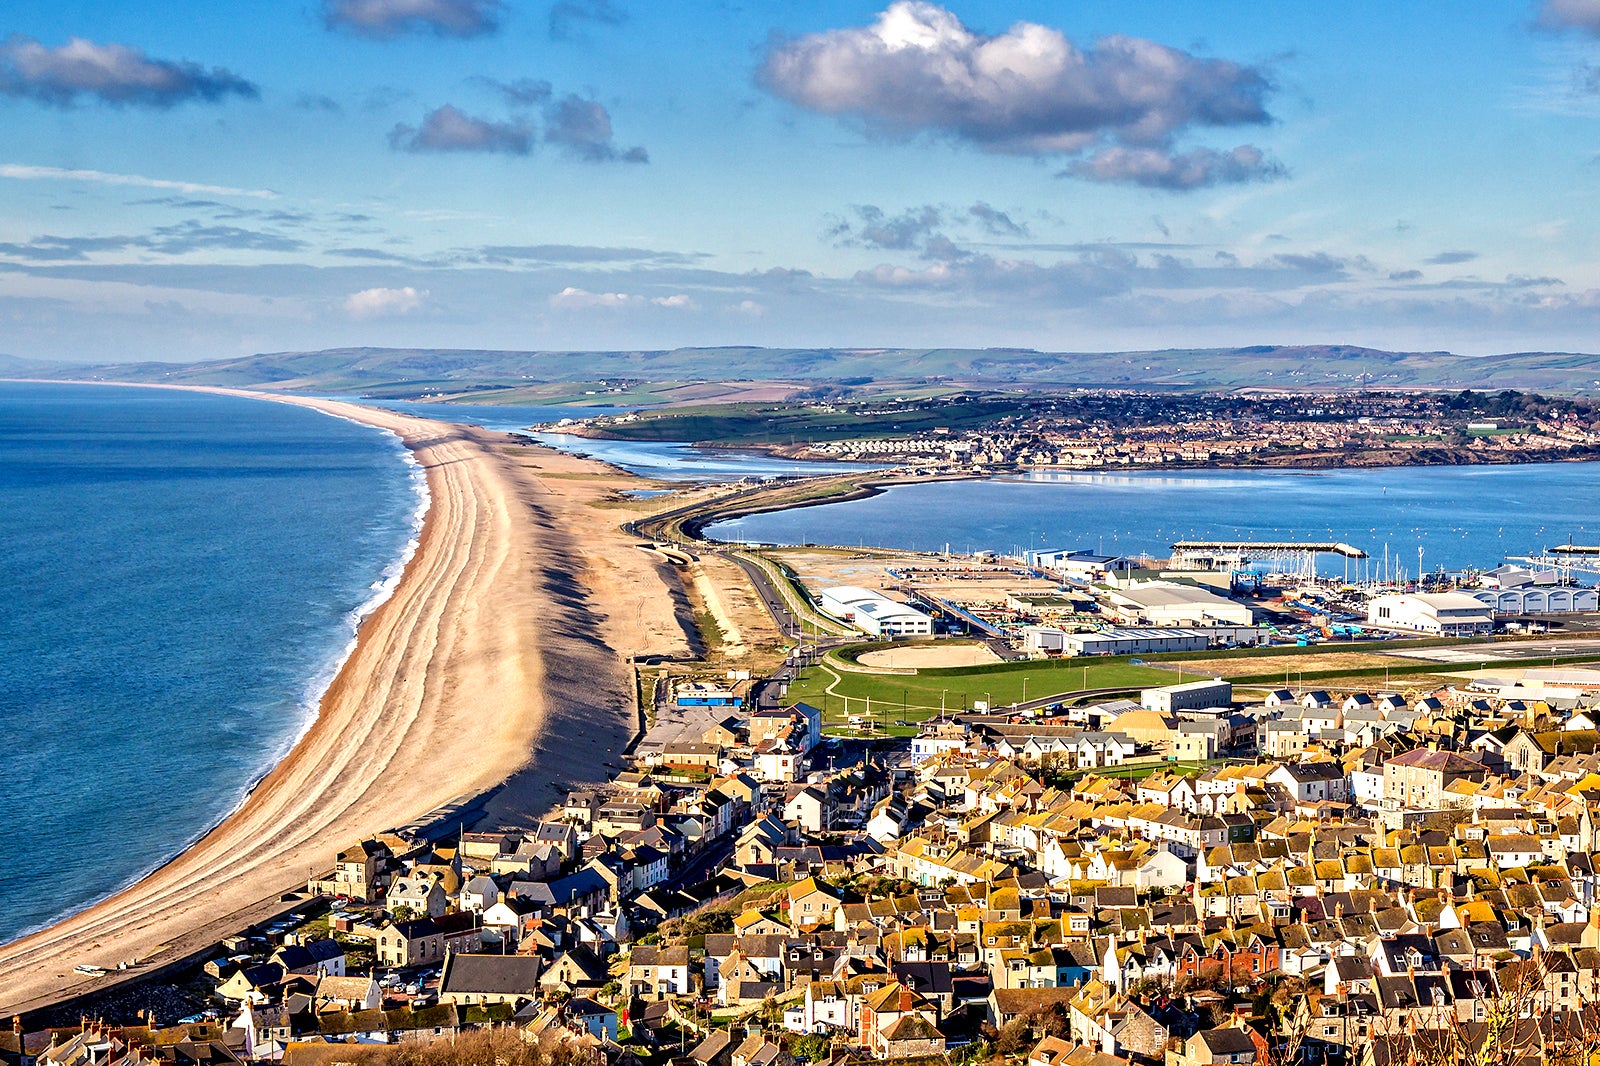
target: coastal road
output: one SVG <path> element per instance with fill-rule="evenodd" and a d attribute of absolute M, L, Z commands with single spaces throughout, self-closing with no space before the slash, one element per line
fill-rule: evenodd
<path fill-rule="evenodd" d="M 736 555 L 729 555 L 750 580 L 757 594 L 785 637 L 798 640 L 803 636 L 801 621 L 792 613 L 783 597 L 772 582 L 767 572 L 756 563 Z"/>

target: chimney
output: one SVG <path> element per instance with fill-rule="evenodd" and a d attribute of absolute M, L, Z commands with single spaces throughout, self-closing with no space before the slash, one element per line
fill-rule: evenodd
<path fill-rule="evenodd" d="M 909 1013 L 912 1008 L 912 994 L 910 989 L 902 984 L 899 993 L 899 1001 L 898 1005 L 900 1013 Z"/>

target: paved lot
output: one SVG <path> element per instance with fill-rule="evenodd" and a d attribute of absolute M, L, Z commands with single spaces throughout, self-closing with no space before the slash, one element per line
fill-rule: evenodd
<path fill-rule="evenodd" d="M 1504 662 L 1545 658 L 1571 658 L 1576 656 L 1591 655 L 1600 661 L 1600 642 L 1592 639 L 1552 638 L 1547 640 L 1473 644 L 1450 647 L 1415 648 L 1390 651 L 1386 654 L 1423 661 L 1457 665 L 1472 665 L 1493 662 Z"/>

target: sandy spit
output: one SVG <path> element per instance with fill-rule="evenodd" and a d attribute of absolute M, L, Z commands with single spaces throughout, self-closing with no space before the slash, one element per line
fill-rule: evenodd
<path fill-rule="evenodd" d="M 643 652 L 677 654 L 687 650 L 675 580 L 659 558 L 640 550 L 618 529 L 619 513 L 607 505 L 628 480 L 611 468 L 494 433 L 349 404 L 296 397 L 274 397 L 394 431 L 425 469 L 432 501 L 413 557 L 391 598 L 365 620 L 353 652 L 325 695 L 313 727 L 236 812 L 185 852 L 138 883 L 89 909 L 0 949 L 0 1017 L 39 1007 L 103 983 L 72 972 L 79 963 L 115 968 L 120 960 L 166 960 L 199 949 L 276 906 L 280 895 L 330 867 L 338 851 L 363 837 L 407 823 L 444 804 L 504 784 L 489 812 L 497 823 L 516 823 L 548 809 L 569 785 L 604 779 L 634 726 L 633 680 L 626 657 Z"/>

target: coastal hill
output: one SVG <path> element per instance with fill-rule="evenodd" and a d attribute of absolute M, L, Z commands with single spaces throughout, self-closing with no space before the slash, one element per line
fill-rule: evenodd
<path fill-rule="evenodd" d="M 521 390 L 538 384 L 622 379 L 641 382 L 784 381 L 857 386 L 889 382 L 929 385 L 1002 385 L 1197 388 L 1506 388 L 1569 392 L 1600 387 L 1600 355 L 1534 352 L 1470 357 L 1447 352 L 1394 352 L 1346 345 L 1258 347 L 1119 352 L 1044 352 L 1022 349 L 849 349 L 721 347 L 644 351 L 523 351 L 355 348 L 273 353 L 185 364 L 152 362 L 82 365 L 0 357 L 0 375 L 202 385 L 316 392 L 360 391 L 397 397 L 422 393 Z M 507 397 L 503 400 L 529 402 L 537 397 Z"/>

